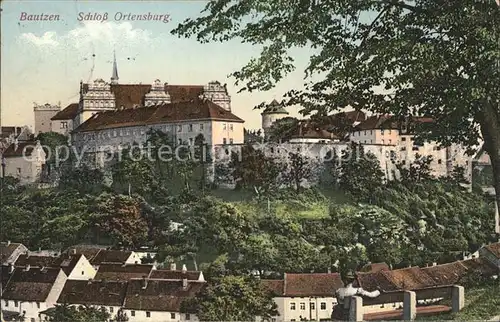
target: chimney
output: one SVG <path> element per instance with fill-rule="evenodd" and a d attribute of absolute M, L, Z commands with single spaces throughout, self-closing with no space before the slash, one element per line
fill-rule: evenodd
<path fill-rule="evenodd" d="M 331 271 L 331 267 L 328 267 L 328 271 L 327 271 L 330 275 Z"/>
<path fill-rule="evenodd" d="M 76 255 L 76 250 L 74 247 L 72 250 L 72 254 L 75 255 Z"/>
<path fill-rule="evenodd" d="M 30 270 L 30 264 L 27 264 L 25 270 L 28 271 Z"/>
<path fill-rule="evenodd" d="M 7 242 L 7 246 L 10 246 L 11 242 L 10 240 L 8 241 Z"/>
<path fill-rule="evenodd" d="M 142 280 L 142 289 L 146 289 L 147 287 L 148 282 L 147 281 L 147 277 L 144 276 Z"/>
<path fill-rule="evenodd" d="M 432 266 L 437 266 L 437 263 L 435 262 L 434 261 Z"/>
<path fill-rule="evenodd" d="M 187 287 L 188 281 L 187 283 L 187 278 L 183 278 L 182 281 L 182 285 L 184 290 L 188 288 Z"/>
<path fill-rule="evenodd" d="M 187 268 L 185 264 L 183 264 L 182 268 L 182 272 L 185 273 L 187 272 Z"/>
<path fill-rule="evenodd" d="M 15 268 L 13 264 L 9 264 L 9 273 L 13 273 L 14 272 L 14 268 Z"/>
<path fill-rule="evenodd" d="M 170 270 L 175 271 L 176 269 L 176 263 L 171 263 L 170 266 Z"/>

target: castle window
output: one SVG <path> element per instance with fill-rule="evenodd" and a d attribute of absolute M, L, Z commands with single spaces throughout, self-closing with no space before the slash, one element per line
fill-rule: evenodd
<path fill-rule="evenodd" d="M 200 131 L 203 131 L 204 129 L 204 125 L 202 122 L 200 125 Z"/>
<path fill-rule="evenodd" d="M 442 160 L 440 158 L 438 161 L 438 164 L 442 164 Z"/>
<path fill-rule="evenodd" d="M 226 145 L 227 143 L 227 139 L 225 138 L 223 138 L 223 144 Z"/>
<path fill-rule="evenodd" d="M 61 129 L 65 129 L 68 128 L 68 122 L 63 122 L 65 121 L 61 122 Z"/>
<path fill-rule="evenodd" d="M 117 135 L 117 133 L 115 129 L 113 132 L 113 136 L 116 137 Z"/>
<path fill-rule="evenodd" d="M 182 130 L 182 125 L 177 125 L 177 132 L 181 132 Z"/>
<path fill-rule="evenodd" d="M 227 128 L 227 124 L 225 123 L 223 123 L 223 130 L 226 130 Z"/>
<path fill-rule="evenodd" d="M 405 142 L 403 141 L 406 141 L 406 137 L 402 137 L 401 140 L 401 141 Z"/>
<path fill-rule="evenodd" d="M 233 131 L 233 124 L 229 124 L 229 127 L 230 131 Z"/>
<path fill-rule="evenodd" d="M 191 132 L 193 131 L 193 126 L 194 125 L 190 124 L 188 126 L 188 131 Z"/>
<path fill-rule="evenodd" d="M 381 135 L 384 135 L 384 129 L 381 129 Z"/>
<path fill-rule="evenodd" d="M 231 137 L 229 140 L 230 144 L 233 144 L 233 139 Z"/>

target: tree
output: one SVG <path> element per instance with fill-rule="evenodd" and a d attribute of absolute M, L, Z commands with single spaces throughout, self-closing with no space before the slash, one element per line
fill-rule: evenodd
<path fill-rule="evenodd" d="M 265 155 L 264 151 L 254 148 L 252 145 L 248 144 L 243 146 L 240 154 L 233 153 L 231 162 L 228 167 L 232 170 L 232 176 L 237 188 L 249 189 L 252 190 L 257 189 L 266 194 L 270 193 L 280 187 L 280 175 L 283 171 L 283 165 L 279 161 Z"/>
<path fill-rule="evenodd" d="M 66 167 L 62 172 L 59 182 L 59 188 L 63 190 L 67 190 L 68 189 L 85 193 L 98 194 L 105 190 L 104 181 L 104 173 L 99 169 L 93 169 L 84 164 L 79 167 Z"/>
<path fill-rule="evenodd" d="M 345 2 L 315 0 L 234 2 L 226 0 L 212 0 L 206 6 L 203 16 L 185 21 L 171 32 L 184 37 L 196 36 L 199 42 L 226 41 L 237 38 L 244 42 L 263 45 L 260 57 L 252 60 L 239 71 L 233 72 L 237 84 L 244 83 L 241 91 L 268 91 L 296 67 L 289 52 L 297 47 L 306 47 L 314 49 L 305 73 L 309 81 L 303 89 L 292 89 L 288 94 L 288 105 L 301 104 L 304 116 L 314 112 L 323 113 L 348 106 L 375 112 L 392 113 L 403 118 L 413 115 L 432 117 L 435 122 L 421 125 L 415 134 L 422 139 L 438 141 L 444 145 L 459 143 L 472 148 L 481 136 L 484 146 L 491 159 L 497 200 L 500 208 L 500 95 L 498 90 L 500 71 L 497 66 L 500 59 L 499 43 L 500 35 L 500 9 L 495 1 L 447 1 L 365 0 Z"/>
<path fill-rule="evenodd" d="M 57 149 L 63 147 L 68 147 L 68 137 L 59 133 L 53 132 L 44 132 L 46 133 L 41 133 L 35 138 L 40 141 L 40 143 L 43 147 L 47 157 L 46 164 L 54 165 L 56 162 L 56 156 L 57 158 L 56 151 Z"/>
<path fill-rule="evenodd" d="M 365 153 L 362 145 L 360 144 L 352 143 L 351 147 L 343 151 L 341 167 L 341 173 L 339 182 L 340 188 L 355 197 L 365 201 L 374 191 L 382 186 L 384 174 L 376 157 L 370 153 Z"/>
<path fill-rule="evenodd" d="M 258 317 L 265 319 L 269 319 L 273 316 L 278 316 L 277 307 L 272 298 L 270 293 L 261 286 L 259 281 L 251 276 L 230 276 L 232 275 L 214 279 L 201 293 L 198 297 L 188 302 L 183 305 L 183 312 L 188 307 L 195 310 L 197 317 L 202 321 L 253 321 Z"/>
<path fill-rule="evenodd" d="M 269 130 L 269 134 L 267 138 L 268 141 L 277 142 L 285 142 L 290 140 L 292 136 L 296 133 L 300 125 L 300 121 L 296 118 L 292 117 L 286 117 L 281 119 L 274 121 Z"/>
<path fill-rule="evenodd" d="M 289 186 L 293 186 L 298 193 L 301 188 L 302 181 L 306 180 L 311 180 L 314 174 L 313 160 L 299 153 L 290 152 L 289 155 L 289 161 L 286 166 L 285 172 L 283 174 L 284 180 Z"/>
<path fill-rule="evenodd" d="M 96 201 L 97 204 L 93 210 L 92 221 L 98 236 L 108 236 L 115 245 L 127 247 L 131 246 L 136 247 L 140 246 L 147 239 L 148 228 L 146 220 L 141 215 L 141 208 L 139 202 L 131 197 L 123 196 L 115 196 L 108 194 L 102 194 Z"/>
<path fill-rule="evenodd" d="M 57 304 L 52 311 L 48 313 L 48 321 L 55 322 L 76 322 L 99 321 L 106 321 L 110 318 L 110 314 L 106 311 L 105 307 L 97 308 L 86 306 L 72 306 L 64 304 L 62 305 Z"/>

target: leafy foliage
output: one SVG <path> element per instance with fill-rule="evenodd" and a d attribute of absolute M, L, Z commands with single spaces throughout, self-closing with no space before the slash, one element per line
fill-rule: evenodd
<path fill-rule="evenodd" d="M 52 312 L 48 313 L 48 321 L 59 322 L 73 322 L 102 321 L 106 321 L 110 318 L 110 314 L 106 310 L 104 307 L 98 308 L 83 306 L 56 305 L 53 309 Z"/>
<path fill-rule="evenodd" d="M 278 315 L 277 308 L 270 294 L 261 288 L 259 281 L 252 277 L 242 276 L 232 276 L 230 275 L 214 279 L 210 283 L 202 292 L 199 297 L 184 305 L 195 310 L 199 319 L 203 321 L 214 321 L 218 320 L 229 321 L 253 321 L 258 316 L 268 319 L 274 316 Z"/>

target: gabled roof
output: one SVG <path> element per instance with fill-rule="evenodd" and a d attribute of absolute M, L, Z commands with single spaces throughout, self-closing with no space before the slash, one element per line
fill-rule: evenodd
<path fill-rule="evenodd" d="M 51 120 L 72 120 L 77 116 L 79 104 L 77 103 L 74 103 L 70 104 L 51 118 Z"/>
<path fill-rule="evenodd" d="M 487 250 L 499 259 L 500 259 L 500 242 L 496 242 L 498 243 L 493 243 L 485 246 L 483 247 Z"/>
<path fill-rule="evenodd" d="M 435 286 L 437 286 L 437 283 L 419 267 L 411 267 L 409 268 L 400 269 L 389 271 L 381 271 L 388 279 L 388 280 L 402 290 L 413 290 L 425 288 Z"/>
<path fill-rule="evenodd" d="M 487 260 L 483 258 L 475 258 L 467 260 L 461 261 L 461 264 L 465 266 L 468 270 L 474 272 L 478 272 L 486 276 L 491 276 L 497 274 L 498 274 L 498 268 L 496 267 L 491 263 Z"/>
<path fill-rule="evenodd" d="M 122 306 L 125 297 L 127 286 L 127 282 L 119 281 L 105 281 L 91 280 L 87 281 L 83 280 L 67 280 L 61 293 L 56 303 L 65 304 L 63 303 L 74 304 L 104 306 Z"/>
<path fill-rule="evenodd" d="M 28 141 L 24 142 L 20 142 L 17 144 L 12 144 L 7 147 L 7 149 L 3 152 L 3 156 L 6 158 L 13 157 L 21 157 L 25 156 L 27 157 L 31 156 L 35 146 L 36 146 L 36 142 L 33 142 Z"/>
<path fill-rule="evenodd" d="M 66 253 L 75 255 L 80 254 L 84 255 L 87 259 L 91 262 L 101 250 L 105 249 L 106 248 L 87 245 L 77 245 L 71 247 L 67 249 Z"/>
<path fill-rule="evenodd" d="M 199 271 L 192 271 L 172 270 L 153 270 L 151 273 L 150 278 L 153 279 L 160 279 L 177 280 L 181 280 L 185 278 L 189 280 L 197 280 L 200 278 L 201 272 Z"/>
<path fill-rule="evenodd" d="M 49 294 L 59 273 L 65 274 L 60 269 L 54 268 L 48 268 L 42 269 L 38 268 L 28 269 L 30 270 L 15 269 L 10 279 L 2 296 L 3 298 L 11 300 L 16 300 L 30 302 L 44 302 Z"/>
<path fill-rule="evenodd" d="M 49 256 L 27 255 L 25 254 L 20 256 L 15 263 L 16 267 L 24 268 L 28 265 L 33 268 L 36 267 L 40 268 L 44 267 L 57 268 L 61 268 L 67 276 L 73 271 L 73 270 L 83 255 L 82 254 L 72 255 L 64 255 L 56 257 L 54 256 Z"/>
<path fill-rule="evenodd" d="M 289 113 L 283 106 L 274 99 L 268 106 L 261 114 L 284 114 L 288 115 Z"/>
<path fill-rule="evenodd" d="M 333 296 L 338 288 L 342 287 L 343 283 L 339 273 L 303 273 L 301 274 L 285 274 L 284 279 L 284 296 Z"/>
<path fill-rule="evenodd" d="M 423 271 L 432 278 L 437 284 L 442 286 L 447 285 L 452 285 L 458 282 L 467 272 L 467 268 L 459 261 L 455 262 L 449 263 L 428 267 L 422 268 Z"/>
<path fill-rule="evenodd" d="M 357 282 L 360 287 L 368 291 L 373 291 L 379 289 L 386 291 L 395 291 L 399 289 L 397 285 L 396 285 L 385 275 L 384 275 L 382 270 L 375 272 L 358 272 L 356 276 Z"/>
<path fill-rule="evenodd" d="M 129 309 L 136 310 L 180 312 L 182 302 L 187 299 L 194 297 L 206 286 L 206 282 L 191 281 L 187 283 L 187 286 L 184 290 L 182 281 L 159 280 L 145 279 L 136 279 L 128 282 L 127 292 L 124 303 L 124 308 Z"/>
<path fill-rule="evenodd" d="M 19 243 L 1 242 L 0 244 L 0 248 L 1 264 L 3 265 L 8 263 L 5 263 L 19 247 L 24 247 L 24 245 Z"/>
<path fill-rule="evenodd" d="M 93 257 L 91 261 L 90 261 L 92 265 L 99 265 L 105 263 L 118 263 L 123 264 L 129 259 L 132 254 L 132 251 L 111 250 L 103 249 L 102 249 Z"/>
<path fill-rule="evenodd" d="M 132 108 L 137 105 L 144 106 L 144 99 L 146 94 L 150 92 L 152 85 L 150 84 L 110 84 L 111 91 L 115 96 L 115 104 L 116 108 L 120 108 L 122 106 L 127 109 Z M 165 90 L 170 96 L 171 102 L 174 103 L 196 99 L 204 92 L 204 85 L 168 85 L 164 85 Z M 83 84 L 82 89 L 84 93 L 88 92 L 88 84 Z"/>
<path fill-rule="evenodd" d="M 138 278 L 149 277 L 149 276 L 153 270 L 153 265 L 135 264 L 119 264 L 103 263 L 99 265 L 99 268 L 94 279 L 98 280 L 127 281 L 134 278 Z"/>
<path fill-rule="evenodd" d="M 216 120 L 238 122 L 243 123 L 244 121 L 232 113 L 228 111 L 208 100 L 195 100 L 191 101 L 151 106 L 97 113 L 77 128 L 74 132 L 85 132 L 124 127 L 142 126 L 192 120 Z"/>

